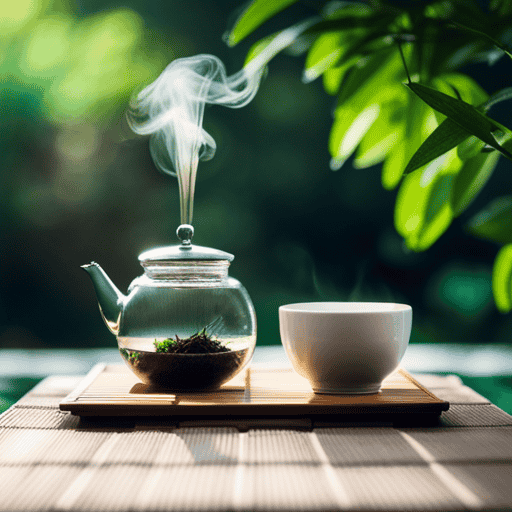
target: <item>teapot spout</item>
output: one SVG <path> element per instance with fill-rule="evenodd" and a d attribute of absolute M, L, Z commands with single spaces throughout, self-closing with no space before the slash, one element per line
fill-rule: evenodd
<path fill-rule="evenodd" d="M 105 323 L 111 332 L 115 335 L 119 334 L 120 321 L 125 297 L 118 289 L 100 266 L 96 262 L 92 262 L 81 267 L 88 273 L 93 283 L 96 293 L 101 315 Z"/>

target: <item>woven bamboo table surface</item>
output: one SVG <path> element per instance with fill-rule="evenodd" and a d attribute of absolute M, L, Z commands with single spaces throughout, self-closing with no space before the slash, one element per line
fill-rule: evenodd
<path fill-rule="evenodd" d="M 80 383 L 82 377 L 53 376 L 46 379 L 0 416 L 0 511 L 71 510 L 75 511 L 238 510 L 512 510 L 512 417 L 466 386 L 456 376 L 414 375 L 417 380 L 441 399 L 450 402 L 450 409 L 442 414 L 437 425 L 423 428 L 396 427 L 383 423 L 340 424 L 296 418 L 276 429 L 272 421 L 249 423 L 242 429 L 187 422 L 174 423 L 166 418 L 118 418 L 98 424 L 81 423 L 80 418 L 59 410 L 59 402 Z"/>

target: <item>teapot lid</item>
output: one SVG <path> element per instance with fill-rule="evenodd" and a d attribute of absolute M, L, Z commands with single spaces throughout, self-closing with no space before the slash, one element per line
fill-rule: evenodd
<path fill-rule="evenodd" d="M 178 227 L 177 232 L 177 236 L 181 239 L 182 243 L 148 250 L 139 255 L 139 260 L 142 264 L 154 261 L 185 260 L 226 260 L 230 262 L 234 259 L 234 255 L 229 253 L 211 248 L 194 245 L 190 243 L 194 233 L 194 228 L 190 225 L 184 224 Z"/>

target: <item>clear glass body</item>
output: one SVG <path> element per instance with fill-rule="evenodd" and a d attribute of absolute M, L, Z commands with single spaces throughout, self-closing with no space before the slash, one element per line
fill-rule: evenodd
<path fill-rule="evenodd" d="M 253 304 L 247 292 L 238 280 L 228 276 L 229 262 L 224 260 L 175 260 L 145 264 L 145 273 L 133 281 L 123 308 L 117 340 L 123 358 L 130 368 L 144 383 L 175 389 L 191 390 L 214 388 L 229 380 L 247 364 L 252 357 L 256 342 L 256 319 Z M 157 353 L 155 343 L 170 338 L 188 339 L 203 329 L 213 338 L 227 348 L 226 352 L 202 354 L 175 354 Z"/>

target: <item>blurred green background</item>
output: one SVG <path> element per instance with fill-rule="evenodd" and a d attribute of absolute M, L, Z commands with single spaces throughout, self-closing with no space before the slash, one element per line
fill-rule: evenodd
<path fill-rule="evenodd" d="M 234 0 L 153 1 L 129 0 L 122 5 L 104 0 L 20 0 L 4 5 L 0 28 L 1 170 L 4 183 L 0 190 L 0 348 L 64 348 L 115 347 L 115 340 L 101 321 L 91 283 L 79 266 L 95 259 L 123 292 L 141 271 L 136 256 L 147 248 L 176 242 L 175 230 L 180 222 L 177 180 L 158 173 L 150 157 L 147 139 L 132 135 L 125 121 L 126 104 L 134 90 L 155 79 L 171 60 L 205 52 L 219 56 L 231 74 L 239 70 L 255 37 L 231 49 L 221 39 L 242 5 Z M 499 246 L 466 235 L 463 224 L 497 195 L 512 189 L 510 163 L 501 159 L 491 180 L 473 204 L 425 254 L 408 251 L 392 225 L 396 192 L 382 189 L 379 168 L 355 169 L 349 163 L 335 173 L 329 169 L 328 137 L 332 122 L 333 98 L 326 95 L 320 82 L 302 84 L 303 59 L 281 54 L 274 59 L 255 99 L 245 109 L 206 108 L 204 126 L 217 142 L 218 151 L 212 162 L 200 163 L 194 209 L 195 243 L 234 253 L 231 274 L 245 285 L 255 304 L 258 320 L 258 345 L 280 344 L 277 309 L 283 303 L 317 300 L 405 301 L 414 307 L 412 342 L 510 343 L 512 316 L 497 313 L 491 290 L 491 270 Z M 510 85 L 507 63 L 501 61 L 493 69 L 493 80 L 503 78 L 503 83 L 486 84 L 486 63 L 468 70 L 488 92 Z M 501 123 L 512 127 L 511 111 L 503 109 Z"/>

